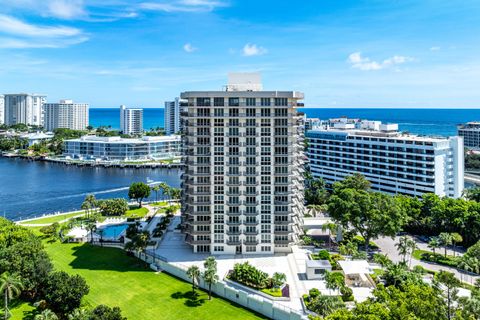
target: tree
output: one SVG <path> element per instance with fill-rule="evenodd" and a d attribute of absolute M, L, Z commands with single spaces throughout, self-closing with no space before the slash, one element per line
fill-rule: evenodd
<path fill-rule="evenodd" d="M 399 242 L 395 244 L 396 247 L 400 255 L 402 255 L 403 259 L 403 263 L 406 263 L 406 259 L 408 255 L 410 260 L 411 260 L 411 256 L 413 252 L 417 247 L 415 241 L 405 234 L 404 236 L 403 236 L 399 238 Z"/>
<path fill-rule="evenodd" d="M 313 213 L 312 216 L 315 217 L 320 213 L 324 212 L 325 211 L 328 209 L 328 206 L 324 204 L 309 204 L 311 205 L 307 205 L 307 209 L 308 209 L 310 210 L 308 211 Z"/>
<path fill-rule="evenodd" d="M 330 197 L 329 206 L 329 214 L 336 222 L 346 229 L 350 226 L 363 237 L 365 241 L 365 250 L 368 254 L 370 240 L 378 238 L 380 236 L 389 236 L 394 237 L 401 229 L 407 218 L 405 212 L 398 205 L 396 200 L 391 196 L 382 193 L 339 187 L 338 183 L 334 190 L 334 194 Z"/>
<path fill-rule="evenodd" d="M 16 297 L 20 295 L 20 294 L 23 289 L 23 285 L 21 281 L 18 277 L 10 275 L 8 272 L 4 272 L 0 277 L 0 292 L 4 298 L 4 319 L 7 320 L 10 316 L 8 305 L 11 300 Z"/>
<path fill-rule="evenodd" d="M 47 226 L 40 228 L 40 232 L 42 232 L 45 236 L 49 237 L 56 238 L 58 237 L 58 233 L 60 228 L 60 224 L 57 222 L 54 223 Z"/>
<path fill-rule="evenodd" d="M 192 291 L 195 292 L 195 285 L 199 282 L 200 274 L 200 270 L 198 266 L 194 265 L 191 265 L 187 270 L 187 275 L 192 281 Z"/>
<path fill-rule="evenodd" d="M 455 276 L 453 273 L 447 272 L 442 270 L 435 275 L 435 280 L 446 288 L 445 292 L 445 296 L 447 303 L 447 319 L 452 319 L 453 313 L 453 303 L 457 297 L 458 289 L 457 289 L 461 284 L 459 280 Z M 442 288 L 439 289 L 442 290 Z"/>
<path fill-rule="evenodd" d="M 328 239 L 328 243 L 329 249 L 331 246 L 331 240 L 332 234 L 333 234 L 338 230 L 338 226 L 334 223 L 330 222 L 322 225 L 321 230 L 324 231 L 328 231 L 329 233 Z"/>
<path fill-rule="evenodd" d="M 353 189 L 359 191 L 367 191 L 371 188 L 371 183 L 362 175 L 358 173 L 355 173 L 354 175 L 348 176 L 342 181 L 334 183 L 334 187 L 333 185 L 334 190 L 345 189 Z"/>
<path fill-rule="evenodd" d="M 156 192 L 155 193 L 155 201 L 158 202 L 158 192 L 160 191 L 160 187 L 159 185 L 155 185 L 151 187 L 152 191 Z"/>
<path fill-rule="evenodd" d="M 169 196 L 170 194 L 170 189 L 171 187 L 167 184 L 163 182 L 159 184 L 159 185 L 165 200 L 165 196 Z"/>
<path fill-rule="evenodd" d="M 36 315 L 34 318 L 34 320 L 58 320 L 58 318 L 56 314 L 51 310 L 50 309 L 46 309 L 41 312 L 41 313 Z"/>
<path fill-rule="evenodd" d="M 286 282 L 286 275 L 283 273 L 275 272 L 272 277 L 272 283 L 273 287 L 275 290 L 279 290 L 282 285 Z"/>
<path fill-rule="evenodd" d="M 386 267 L 393 264 L 393 263 L 388 257 L 386 254 L 382 254 L 378 253 L 373 255 L 373 260 L 376 264 L 377 263 L 383 267 Z"/>
<path fill-rule="evenodd" d="M 97 307 L 92 310 L 91 314 L 92 314 L 89 320 L 126 320 L 127 318 L 122 316 L 120 307 L 115 307 L 111 308 L 105 305 L 98 305 Z"/>
<path fill-rule="evenodd" d="M 441 247 L 441 243 L 439 238 L 437 237 L 432 237 L 428 243 L 428 248 L 432 249 L 432 250 L 435 256 L 435 251 L 436 249 Z"/>
<path fill-rule="evenodd" d="M 131 184 L 128 195 L 130 199 L 134 199 L 139 203 L 139 207 L 142 207 L 142 202 L 144 198 L 148 198 L 150 195 L 150 187 L 146 184 L 142 182 L 137 182 Z"/>
<path fill-rule="evenodd" d="M 457 232 L 453 232 L 452 234 L 451 232 L 451 236 L 453 247 L 453 254 L 455 258 L 456 250 L 456 246 L 457 244 L 462 242 L 463 241 L 463 237 L 458 233 Z"/>
<path fill-rule="evenodd" d="M 91 320 L 91 312 L 88 310 L 84 308 L 79 308 L 77 309 L 76 309 L 71 313 L 68 316 L 68 320 Z"/>
<path fill-rule="evenodd" d="M 204 265 L 205 270 L 203 274 L 203 278 L 206 284 L 208 284 L 209 290 L 209 301 L 211 298 L 211 289 L 212 285 L 218 282 L 219 278 L 217 274 L 217 263 L 214 257 L 212 256 L 210 257 L 209 257 L 205 260 Z"/>
<path fill-rule="evenodd" d="M 465 197 L 469 200 L 480 202 L 480 187 L 476 186 L 478 187 L 469 188 L 464 190 Z M 479 167 L 477 168 L 480 168 L 480 160 L 479 163 Z M 477 155 L 476 155 L 477 157 L 479 156 Z M 467 160 L 466 158 L 465 160 Z M 467 156 L 466 157 L 467 159 Z"/>
<path fill-rule="evenodd" d="M 325 204 L 328 199 L 329 195 L 326 189 L 326 184 L 322 179 L 314 178 L 313 177 L 310 172 L 307 171 L 305 175 L 305 187 L 304 196 L 305 200 L 308 205 L 321 205 Z"/>
<path fill-rule="evenodd" d="M 67 315 L 80 306 L 81 301 L 83 296 L 89 293 L 89 288 L 84 278 L 78 275 L 71 276 L 67 273 L 63 271 L 59 271 L 53 272 L 47 277 L 43 290 L 43 295 L 50 309 L 60 315 Z"/>
<path fill-rule="evenodd" d="M 172 199 L 176 199 L 176 200 L 180 199 L 181 195 L 181 189 L 177 188 L 171 188 L 170 190 L 170 194 Z"/>
<path fill-rule="evenodd" d="M 452 242 L 453 238 L 451 234 L 446 232 L 442 232 L 441 234 L 440 232 L 439 239 L 440 241 L 444 247 L 444 255 L 446 258 L 447 254 L 447 247 L 452 244 Z"/>
<path fill-rule="evenodd" d="M 98 206 L 102 215 L 107 216 L 120 216 L 125 215 L 129 208 L 128 203 L 125 199 L 121 198 L 116 198 L 112 199 L 109 199 L 100 201 Z"/>
<path fill-rule="evenodd" d="M 342 289 L 345 285 L 345 279 L 342 273 L 336 272 L 328 272 L 328 270 L 325 274 L 326 289 L 335 290 Z"/>
<path fill-rule="evenodd" d="M 319 315 L 323 317 L 327 316 L 332 313 L 336 310 L 340 309 L 345 308 L 344 302 L 337 296 L 332 296 L 320 295 L 307 303 L 308 308 L 313 311 Z"/>

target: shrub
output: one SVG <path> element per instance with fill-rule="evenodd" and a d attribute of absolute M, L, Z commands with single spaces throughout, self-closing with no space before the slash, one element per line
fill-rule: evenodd
<path fill-rule="evenodd" d="M 313 288 L 309 290 L 309 297 L 313 299 L 317 297 L 321 294 L 319 290 L 317 288 Z"/>
<path fill-rule="evenodd" d="M 339 254 L 332 254 L 329 260 L 332 266 L 332 269 L 335 270 L 340 270 L 340 267 L 338 263 L 336 262 L 340 261 L 345 260 L 343 256 Z"/>
<path fill-rule="evenodd" d="M 342 295 L 342 299 L 344 302 L 353 301 L 354 301 L 353 292 L 354 291 L 350 288 L 346 286 L 344 286 L 340 288 L 340 291 Z"/>
<path fill-rule="evenodd" d="M 102 215 L 107 216 L 120 216 L 125 214 L 129 209 L 128 203 L 125 199 L 121 198 L 114 198 L 116 199 L 112 199 L 102 200 L 99 204 L 99 209 Z"/>
<path fill-rule="evenodd" d="M 242 284 L 258 289 L 264 289 L 266 286 L 269 279 L 268 274 L 265 272 L 261 271 L 253 266 L 251 266 L 248 261 L 244 263 L 236 263 L 232 272 L 230 273 L 229 278 Z"/>
<path fill-rule="evenodd" d="M 320 250 L 317 254 L 317 255 L 319 258 L 319 260 L 328 260 L 330 259 L 330 255 L 328 251 L 324 249 Z"/>

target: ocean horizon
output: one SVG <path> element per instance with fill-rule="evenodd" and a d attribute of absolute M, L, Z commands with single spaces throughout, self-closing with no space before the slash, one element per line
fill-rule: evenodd
<path fill-rule="evenodd" d="M 322 108 L 307 107 L 298 109 L 306 114 L 308 118 L 315 118 L 326 119 L 346 116 L 352 118 L 357 118 L 381 121 L 385 123 L 399 123 L 399 130 L 419 135 L 442 136 L 453 136 L 457 134 L 457 125 L 467 122 L 480 120 L 480 109 L 413 108 Z M 119 108 L 111 108 L 104 107 L 100 108 L 90 108 L 90 125 L 95 127 L 104 126 L 109 126 L 114 129 L 119 129 Z M 144 129 L 148 130 L 152 128 L 164 128 L 164 108 L 144 108 Z"/>

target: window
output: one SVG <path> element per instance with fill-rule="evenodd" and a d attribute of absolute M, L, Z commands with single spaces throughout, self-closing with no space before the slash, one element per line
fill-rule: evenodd
<path fill-rule="evenodd" d="M 262 252 L 267 252 L 271 251 L 271 247 L 269 246 L 262 246 L 261 249 Z"/>
<path fill-rule="evenodd" d="M 287 106 L 288 104 L 288 99 L 286 98 L 274 98 L 275 102 L 275 106 Z"/>
<path fill-rule="evenodd" d="M 210 104 L 210 98 L 206 97 L 199 97 L 197 98 L 196 99 L 196 105 L 199 106 L 210 106 L 211 102 Z"/>
<path fill-rule="evenodd" d="M 314 273 L 319 275 L 324 274 L 325 274 L 325 270 L 323 269 L 314 269 Z"/>
<path fill-rule="evenodd" d="M 256 252 L 256 247 L 254 246 L 247 246 L 246 248 L 246 252 Z"/>
<path fill-rule="evenodd" d="M 225 105 L 224 100 L 224 98 L 222 97 L 215 97 L 214 100 L 214 106 L 221 106 L 223 107 Z"/>
<path fill-rule="evenodd" d="M 270 106 L 271 104 L 271 99 L 269 98 L 261 98 L 261 106 Z"/>
<path fill-rule="evenodd" d="M 239 106 L 240 102 L 239 104 L 239 98 L 235 97 L 231 97 L 233 98 L 229 98 L 229 106 Z"/>
<path fill-rule="evenodd" d="M 219 252 L 224 252 L 224 247 L 222 246 L 214 246 L 214 251 Z"/>
<path fill-rule="evenodd" d="M 246 106 L 256 106 L 256 98 L 246 98 Z"/>

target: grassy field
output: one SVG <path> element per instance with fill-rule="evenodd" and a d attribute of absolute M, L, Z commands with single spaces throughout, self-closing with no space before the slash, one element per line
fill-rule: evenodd
<path fill-rule="evenodd" d="M 62 221 L 66 219 L 85 214 L 85 211 L 77 211 L 71 213 L 53 216 L 46 217 L 42 217 L 34 220 L 27 221 L 24 223 L 29 224 L 53 224 L 53 223 Z"/>
<path fill-rule="evenodd" d="M 125 213 L 125 217 L 130 218 L 143 218 L 148 213 L 148 209 L 144 207 L 141 208 L 135 207 L 133 208 L 132 208 Z"/>
<path fill-rule="evenodd" d="M 90 287 L 90 292 L 84 299 L 84 305 L 94 306 L 100 304 L 105 304 L 111 306 L 119 306 L 129 320 L 141 319 L 145 320 L 154 319 L 262 319 L 264 318 L 222 299 L 215 297 L 209 300 L 206 292 L 200 292 L 197 296 L 192 295 L 190 284 L 164 273 L 156 273 L 152 271 L 141 261 L 135 258 L 127 256 L 125 252 L 119 249 L 98 247 L 87 244 L 65 244 L 57 243 L 44 243 L 56 269 L 65 271 L 71 274 L 79 274 L 85 278 Z M 22 304 L 13 309 L 14 315 L 13 319 L 21 319 L 23 314 L 29 314 L 32 307 L 26 304 Z"/>

